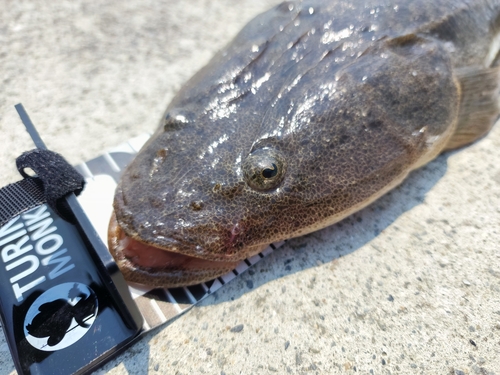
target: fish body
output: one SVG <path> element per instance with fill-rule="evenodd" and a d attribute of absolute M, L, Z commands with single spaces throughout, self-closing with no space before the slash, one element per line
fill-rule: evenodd
<path fill-rule="evenodd" d="M 127 279 L 140 283 L 167 287 L 199 283 L 228 272 L 241 260 L 257 253 L 272 242 L 302 235 L 335 223 L 369 204 L 404 180 L 408 173 L 432 160 L 444 150 L 463 146 L 486 134 L 498 116 L 499 71 L 497 65 L 500 46 L 500 1 L 430 1 L 310 0 L 285 2 L 255 18 L 241 32 L 180 90 L 167 109 L 160 126 L 126 170 L 117 188 L 109 234 L 110 249 Z"/>

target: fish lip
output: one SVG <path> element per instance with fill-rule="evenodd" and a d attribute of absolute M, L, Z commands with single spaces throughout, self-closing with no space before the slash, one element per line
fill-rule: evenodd
<path fill-rule="evenodd" d="M 176 238 L 171 235 L 158 235 L 157 237 L 140 235 L 144 230 L 139 229 L 133 219 L 133 212 L 127 209 L 127 205 L 122 186 L 120 182 L 116 190 L 114 202 L 114 208 L 110 224 L 110 229 L 112 220 L 117 221 L 117 224 L 126 236 L 145 245 L 150 246 L 168 252 L 180 254 L 206 260 L 215 261 L 233 261 L 235 258 L 229 259 L 222 254 L 212 254 L 204 247 L 197 243 Z M 146 240 L 144 237 L 150 237 L 154 240 L 156 237 L 159 241 L 155 242 Z M 108 240 L 113 235 L 108 230 Z M 159 244 L 160 240 L 162 244 Z"/>
<path fill-rule="evenodd" d="M 168 242 L 169 246 L 162 246 L 142 240 L 137 233 L 129 234 L 118 219 L 115 211 L 113 210 L 108 229 L 108 242 L 113 246 L 109 245 L 117 252 L 121 251 L 120 246 L 116 241 L 118 241 L 118 231 L 121 231 L 125 237 L 145 246 L 159 250 L 168 253 L 176 254 L 197 259 L 211 261 L 224 261 L 221 259 L 216 260 L 194 255 L 191 251 L 181 251 L 193 247 L 193 244 L 187 242 L 183 242 L 171 237 L 163 237 L 163 241 Z M 205 252 L 202 248 L 200 252 Z"/>
<path fill-rule="evenodd" d="M 214 279 L 227 273 L 234 269 L 240 261 L 212 261 L 177 253 L 154 246 L 149 245 L 143 242 L 135 240 L 127 236 L 117 221 L 114 211 L 110 220 L 108 232 L 108 242 L 109 250 L 126 279 L 131 282 L 156 287 L 169 288 L 193 285 Z M 169 264 L 156 264 L 153 266 L 146 266 L 138 264 L 125 253 L 126 248 L 121 245 L 123 238 L 131 240 L 148 250 L 159 251 L 160 257 L 173 258 L 175 265 Z"/>
<path fill-rule="evenodd" d="M 243 260 L 258 253 L 268 246 L 270 243 L 260 244 L 254 244 L 247 246 L 235 247 L 236 237 L 235 229 L 239 225 L 233 225 L 232 229 L 224 230 L 216 234 L 219 239 L 215 240 L 212 246 L 204 246 L 197 241 L 182 239 L 181 234 L 175 233 L 152 236 L 146 230 L 137 227 L 137 220 L 133 219 L 134 214 L 127 207 L 127 202 L 120 182 L 116 190 L 114 202 L 114 210 L 112 216 L 126 236 L 138 242 L 164 251 L 183 255 L 204 260 L 218 262 L 233 262 Z M 108 231 L 108 240 L 111 249 L 111 240 L 112 234 Z"/>

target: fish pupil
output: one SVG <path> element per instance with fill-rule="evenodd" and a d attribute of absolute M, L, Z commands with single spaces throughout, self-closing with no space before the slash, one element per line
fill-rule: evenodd
<path fill-rule="evenodd" d="M 273 163 L 272 164 L 272 170 L 271 168 L 267 168 L 262 171 L 262 176 L 267 179 L 269 179 L 276 176 L 278 172 L 278 170 L 277 166 Z"/>

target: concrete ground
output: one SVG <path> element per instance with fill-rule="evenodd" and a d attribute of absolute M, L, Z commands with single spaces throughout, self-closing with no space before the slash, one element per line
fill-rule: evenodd
<path fill-rule="evenodd" d="M 500 127 L 496 127 L 488 136 L 469 147 L 446 154 L 411 175 L 403 185 L 359 213 L 330 228 L 293 240 L 168 326 L 157 329 L 97 373 L 104 374 L 270 374 L 274 373 L 309 374 L 356 373 L 369 374 L 500 374 L 500 156 Z M 231 0 L 150 1 L 35 1 L 3 0 L 0 12 L 0 130 L 0 185 L 18 180 L 14 157 L 33 147 L 14 110 L 14 104 L 22 101 L 50 149 L 59 152 L 74 164 L 92 158 L 138 134 L 154 130 L 167 103 L 184 82 L 256 14 L 279 2 L 275 0 Z M 0 374 L 16 373 L 3 336 L 0 340 Z M 230 329 L 243 324 L 243 330 Z"/>

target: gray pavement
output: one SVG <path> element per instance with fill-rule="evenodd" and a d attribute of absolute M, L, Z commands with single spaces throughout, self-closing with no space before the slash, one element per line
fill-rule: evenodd
<path fill-rule="evenodd" d="M 500 374 L 500 156 L 500 129 L 498 125 L 488 136 L 469 147 L 443 155 L 412 175 L 398 188 L 356 215 L 334 226 L 292 241 L 168 326 L 157 329 L 97 373 L 122 374 L 325 374 L 346 373 L 379 374 Z M 154 130 L 169 100 L 184 82 L 256 14 L 279 2 L 274 0 L 247 0 L 135 1 L 25 1 L 3 0 L 0 11 L 0 186 L 19 179 L 14 166 L 14 157 L 33 147 L 12 106 L 22 101 L 49 147 L 65 156 L 72 164 L 88 160 L 138 134 Z M 0 339 L 0 375 L 16 373 L 3 335 Z M 236 325 L 244 325 L 239 332 L 230 331 Z"/>

